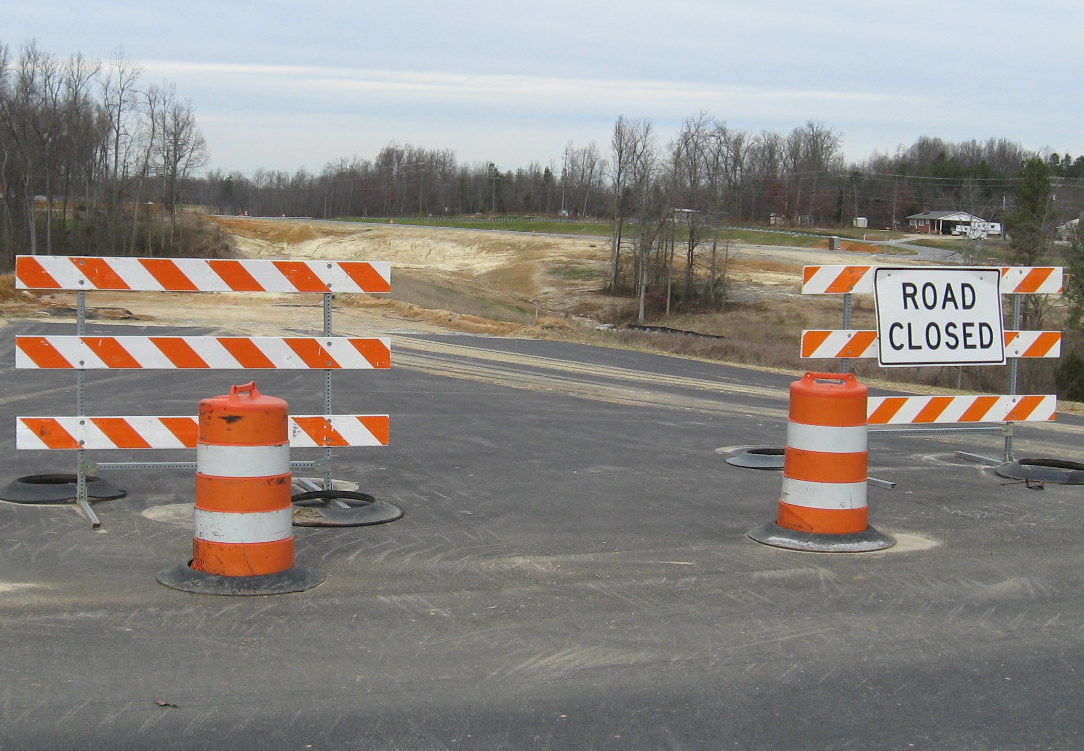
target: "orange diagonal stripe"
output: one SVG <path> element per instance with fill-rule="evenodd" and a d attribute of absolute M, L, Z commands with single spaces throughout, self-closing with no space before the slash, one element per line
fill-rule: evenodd
<path fill-rule="evenodd" d="M 1060 344 L 1062 336 L 1061 332 L 1056 332 L 1049 331 L 1045 332 L 1041 332 L 1034 343 L 1023 353 L 1023 357 L 1043 357 L 1047 355 L 1056 347 Z"/>
<path fill-rule="evenodd" d="M 205 369 L 211 366 L 181 337 L 149 337 L 150 341 L 178 368 L 189 369 Z"/>
<path fill-rule="evenodd" d="M 892 419 L 906 403 L 906 397 L 891 397 L 883 400 L 879 407 L 869 416 L 868 420 L 869 424 L 889 424 Z"/>
<path fill-rule="evenodd" d="M 117 448 L 132 449 L 150 448 L 150 444 L 123 418 L 99 417 L 97 418 L 87 418 L 97 427 L 115 444 Z"/>
<path fill-rule="evenodd" d="M 17 258 L 15 271 L 17 279 L 23 287 L 33 289 L 59 289 L 62 285 L 45 270 L 37 259 L 32 257 L 22 256 Z"/>
<path fill-rule="evenodd" d="M 114 337 L 83 337 L 82 341 L 88 348 L 103 361 L 108 368 L 126 369 L 143 367 Z"/>
<path fill-rule="evenodd" d="M 918 413 L 912 422 L 917 423 L 931 423 L 936 421 L 936 420 L 952 402 L 952 397 L 931 397 L 926 405 Z"/>
<path fill-rule="evenodd" d="M 1043 396 L 1023 396 L 1020 400 L 1009 412 L 1006 416 L 1005 420 L 1009 422 L 1019 420 L 1025 420 L 1032 415 L 1041 404 L 1043 400 Z"/>
<path fill-rule="evenodd" d="M 238 363 L 242 368 L 261 369 L 272 369 L 277 367 L 251 339 L 234 337 L 222 337 L 217 340 L 222 346 Z"/>
<path fill-rule="evenodd" d="M 140 262 L 144 267 L 166 291 L 200 291 L 195 283 L 184 274 L 173 260 L 165 259 L 140 259 Z"/>
<path fill-rule="evenodd" d="M 371 364 L 373 368 L 380 369 L 391 367 L 391 352 L 387 345 L 380 339 L 373 339 L 353 338 L 349 341 L 365 359 Z"/>
<path fill-rule="evenodd" d="M 223 260 L 209 260 L 208 265 L 233 291 L 264 291 L 264 288 L 239 261 Z"/>
<path fill-rule="evenodd" d="M 980 422 L 987 421 L 987 416 L 990 410 L 996 403 L 998 398 L 994 396 L 979 396 L 974 398 L 973 402 L 963 413 L 960 418 L 959 422 Z"/>
<path fill-rule="evenodd" d="M 18 336 L 16 340 L 16 347 L 26 355 L 40 368 L 63 368 L 68 369 L 76 367 L 70 362 L 44 337 Z"/>
<path fill-rule="evenodd" d="M 1043 284 L 1052 274 L 1054 269 L 1050 267 L 1040 267 L 1031 269 L 1017 286 L 1014 291 L 1018 293 L 1024 293 L 1033 292 L 1039 289 Z"/>
<path fill-rule="evenodd" d="M 186 447 L 191 448 L 196 448 L 198 441 L 198 423 L 196 419 L 188 417 L 164 417 L 159 420 L 162 424 L 168 430 Z"/>
<path fill-rule="evenodd" d="M 381 444 L 385 446 L 389 445 L 390 439 L 390 418 L 385 415 L 375 415 L 371 416 L 357 416 L 357 418 L 377 439 Z"/>
<path fill-rule="evenodd" d="M 292 417 L 295 423 L 319 446 L 348 446 L 349 442 L 331 425 L 330 421 L 323 417 L 316 416 L 314 417 Z"/>
<path fill-rule="evenodd" d="M 869 269 L 867 266 L 846 266 L 836 278 L 828 287 L 826 291 L 830 293 L 847 293 L 851 291 L 856 284 Z"/>
<path fill-rule="evenodd" d="M 308 265 L 303 262 L 293 261 L 273 261 L 273 265 L 301 292 L 312 292 L 328 293 L 332 290 L 314 273 Z"/>
<path fill-rule="evenodd" d="M 299 339 L 287 338 L 283 340 L 301 359 L 308 367 L 318 369 L 337 369 L 342 367 L 317 340 L 309 338 Z"/>
<path fill-rule="evenodd" d="M 861 357 L 877 338 L 877 333 L 874 331 L 855 331 L 851 339 L 848 341 L 839 354 L 840 357 Z"/>
<path fill-rule="evenodd" d="M 353 279 L 363 291 L 372 293 L 391 292 L 390 281 L 386 279 L 377 272 L 369 262 L 341 262 L 340 266 L 345 273 Z"/>
<path fill-rule="evenodd" d="M 84 275 L 88 278 L 95 289 L 104 290 L 127 290 L 131 288 L 115 271 L 107 259 L 102 258 L 86 257 L 86 258 L 71 259 Z"/>
<path fill-rule="evenodd" d="M 81 444 L 53 418 L 20 418 L 24 425 L 40 438 L 45 445 L 52 449 L 81 449 Z"/>
<path fill-rule="evenodd" d="M 801 344 L 801 357 L 813 357 L 816 352 L 824 342 L 828 339 L 832 332 L 828 330 L 812 330 L 803 332 Z"/>

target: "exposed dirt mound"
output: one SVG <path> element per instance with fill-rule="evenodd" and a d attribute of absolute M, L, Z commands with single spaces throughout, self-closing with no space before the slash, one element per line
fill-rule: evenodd
<path fill-rule="evenodd" d="M 307 223 L 267 220 L 251 220 L 241 217 L 212 217 L 206 218 L 235 236 L 259 240 L 264 242 L 285 245 L 292 245 L 323 236 L 313 226 Z"/>
<path fill-rule="evenodd" d="M 0 275 L 0 301 L 5 302 L 10 302 L 19 299 L 23 293 L 15 288 L 14 280 L 14 276 L 10 274 Z"/>
<path fill-rule="evenodd" d="M 44 305 L 38 293 L 32 291 L 16 289 L 14 274 L 2 274 L 0 278 L 0 311 L 5 315 L 23 315 L 32 314 L 42 309 Z"/>

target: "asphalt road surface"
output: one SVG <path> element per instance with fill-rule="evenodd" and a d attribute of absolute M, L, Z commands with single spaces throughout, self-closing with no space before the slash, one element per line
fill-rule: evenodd
<path fill-rule="evenodd" d="M 335 374 L 335 412 L 387 412 L 393 422 L 390 448 L 336 450 L 333 475 L 406 510 L 401 520 L 372 527 L 295 528 L 298 561 L 326 573 L 326 582 L 306 592 L 257 598 L 182 593 L 157 584 L 154 575 L 191 557 L 193 473 L 171 469 L 110 472 L 128 496 L 94 505 L 104 525 L 96 531 L 69 505 L 0 504 L 0 749 L 22 749 L 641 749 L 1078 749 L 1084 737 L 1084 552 L 1081 486 L 1047 484 L 1041 489 L 995 476 L 989 467 L 956 457 L 956 450 L 998 456 L 999 436 L 872 436 L 870 474 L 897 487 L 869 489 L 871 523 L 900 541 L 889 551 L 859 554 L 802 553 L 761 546 L 745 534 L 774 516 L 781 474 L 733 467 L 724 460 L 740 447 L 784 444 L 789 376 L 653 355 L 560 343 L 453 336 L 396 336 L 391 371 Z M 195 414 L 198 401 L 254 377 L 262 391 L 287 399 L 294 413 L 322 411 L 320 373 L 109 371 L 88 375 L 87 396 L 93 415 Z M 75 469 L 72 452 L 13 451 L 15 415 L 73 415 L 76 391 L 72 372 L 13 370 L 9 354 L 0 369 L 0 434 L 5 478 Z M 1017 454 L 1080 461 L 1084 421 L 1068 416 L 1051 425 L 1018 426 Z M 14 322 L 0 329 L 0 351 L 11 353 L 14 334 L 71 332 L 47 323 Z M 94 460 L 193 459 L 173 452 L 102 452 Z"/>

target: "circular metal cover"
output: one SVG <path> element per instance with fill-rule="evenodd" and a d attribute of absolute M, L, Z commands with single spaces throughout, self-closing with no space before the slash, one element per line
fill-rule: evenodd
<path fill-rule="evenodd" d="M 292 499 L 294 507 L 293 526 L 365 526 L 385 523 L 397 520 L 404 515 L 403 510 L 396 505 L 375 499 L 372 495 L 354 491 L 330 490 L 331 491 L 318 490 L 294 495 Z"/>
<path fill-rule="evenodd" d="M 726 459 L 726 463 L 744 468 L 763 469 L 783 469 L 784 463 L 785 447 L 754 447 L 746 449 L 731 457 Z"/>
<path fill-rule="evenodd" d="M 76 499 L 78 475 L 74 474 L 51 473 L 25 476 L 12 481 L 0 490 L 0 500 L 25 504 L 48 504 L 69 502 Z M 91 500 L 108 500 L 122 497 L 127 493 L 97 476 L 85 475 L 87 497 Z"/>
<path fill-rule="evenodd" d="M 1084 463 L 1064 460 L 1043 458 L 1030 458 L 1002 464 L 994 469 L 995 474 L 1002 477 L 1030 482 L 1077 485 L 1084 485 Z"/>

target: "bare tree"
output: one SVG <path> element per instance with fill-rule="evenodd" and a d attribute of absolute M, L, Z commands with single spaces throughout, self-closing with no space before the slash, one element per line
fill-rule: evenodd
<path fill-rule="evenodd" d="M 179 186 L 182 180 L 187 179 L 194 170 L 205 165 L 207 158 L 206 143 L 196 121 L 191 100 L 180 102 L 175 99 L 175 93 L 171 85 L 163 94 L 163 102 L 158 111 L 157 139 L 160 174 L 163 180 L 165 202 L 170 215 L 170 249 L 175 250 L 175 235 L 177 223 L 177 207 L 179 200 Z"/>
<path fill-rule="evenodd" d="M 140 122 L 138 81 L 142 69 L 126 60 L 123 49 L 117 49 L 101 85 L 102 106 L 104 110 L 108 128 L 107 144 L 103 162 L 105 166 L 105 183 L 108 187 L 105 207 L 108 227 L 108 245 L 111 252 L 121 252 L 122 246 L 119 236 L 123 201 L 127 190 L 136 174 L 145 177 L 145 171 L 135 168 L 138 161 L 147 162 L 145 157 L 141 160 L 135 155 L 141 128 Z M 133 223 L 138 220 L 138 206 L 133 206 Z"/>
<path fill-rule="evenodd" d="M 651 155 L 654 149 L 652 124 L 647 120 L 630 121 L 621 115 L 615 124 L 611 140 L 612 167 L 610 171 L 613 211 L 610 274 L 608 288 L 612 293 L 620 290 L 621 254 L 626 222 L 636 213 L 650 175 L 649 166 L 653 160 Z"/>
<path fill-rule="evenodd" d="M 577 196 L 575 205 L 580 216 L 587 216 L 591 196 L 599 192 L 606 164 L 599 151 L 596 143 L 592 141 L 587 146 L 575 147 L 571 141 L 566 145 L 564 155 L 564 174 L 563 181 L 567 180 L 567 185 L 571 194 Z"/>

